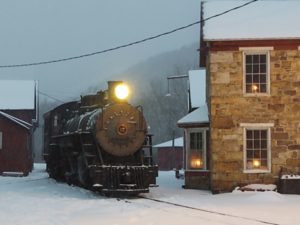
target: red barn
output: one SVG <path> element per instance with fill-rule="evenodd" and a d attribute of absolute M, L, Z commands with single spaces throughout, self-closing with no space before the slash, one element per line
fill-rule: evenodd
<path fill-rule="evenodd" d="M 0 94 L 1 98 L 0 105 L 0 175 L 7 175 L 13 174 L 22 175 L 27 175 L 32 170 L 33 164 L 33 153 L 32 149 L 33 133 L 38 123 L 37 122 L 37 83 L 34 81 L 22 81 L 2 80 L 0 83 Z"/>
<path fill-rule="evenodd" d="M 157 148 L 157 161 L 159 168 L 159 170 L 163 170 L 182 169 L 183 167 L 183 137 L 180 137 L 154 146 L 152 147 Z"/>

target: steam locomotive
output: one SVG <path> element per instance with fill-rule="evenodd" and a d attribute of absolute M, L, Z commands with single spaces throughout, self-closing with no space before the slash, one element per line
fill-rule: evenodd
<path fill-rule="evenodd" d="M 47 171 L 50 177 L 54 179 L 97 191 L 109 195 L 126 194 L 135 195 L 141 193 L 149 192 L 149 187 L 156 186 L 156 178 L 158 174 L 158 166 L 153 164 L 152 145 L 152 136 L 147 133 L 147 125 L 143 114 L 142 107 L 135 107 L 127 102 L 128 93 L 128 89 L 124 83 L 120 81 L 108 81 L 108 90 L 98 92 L 94 95 L 81 96 L 81 100 L 65 103 L 44 114 L 44 156 L 47 166 Z"/>

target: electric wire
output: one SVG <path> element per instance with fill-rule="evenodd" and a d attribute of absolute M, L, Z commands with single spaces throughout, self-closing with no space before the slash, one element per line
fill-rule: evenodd
<path fill-rule="evenodd" d="M 49 98 L 56 101 L 61 103 L 65 103 L 65 102 L 59 99 L 49 95 L 43 92 L 39 91 L 38 92 L 39 94 Z"/>
<path fill-rule="evenodd" d="M 22 67 L 35 66 L 49 64 L 78 59 L 92 56 L 109 52 L 124 48 L 135 45 L 165 36 L 188 28 L 193 26 L 204 22 L 217 17 L 221 16 L 238 9 L 242 8 L 255 2 L 260 1 L 258 0 L 253 0 L 243 4 L 230 9 L 201 20 L 194 22 L 184 26 L 179 27 L 175 29 L 162 33 L 155 35 L 136 41 L 125 44 L 110 48 L 90 53 L 64 58 L 46 61 L 37 62 L 20 64 L 0 65 L 0 68 L 11 68 Z"/>

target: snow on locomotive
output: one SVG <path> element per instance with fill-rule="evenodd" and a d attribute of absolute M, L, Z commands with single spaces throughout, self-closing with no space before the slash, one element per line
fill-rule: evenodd
<path fill-rule="evenodd" d="M 94 95 L 82 96 L 80 101 L 74 101 L 63 104 L 48 112 L 44 116 L 44 156 L 47 166 L 47 171 L 51 178 L 97 191 L 106 194 L 136 194 L 149 192 L 149 187 L 156 186 L 156 178 L 158 174 L 158 170 L 157 166 L 153 164 L 151 135 L 147 134 L 147 125 L 141 107 L 134 107 L 127 102 L 128 92 L 127 86 L 122 81 L 108 81 L 108 90 L 99 92 Z"/>

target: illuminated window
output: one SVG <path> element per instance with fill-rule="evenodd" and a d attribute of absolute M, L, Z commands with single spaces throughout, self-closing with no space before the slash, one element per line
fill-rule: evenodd
<path fill-rule="evenodd" d="M 3 134 L 4 133 L 0 132 L 0 149 L 4 148 L 3 147 L 3 142 L 2 137 L 3 139 Z"/>
<path fill-rule="evenodd" d="M 187 154 L 186 161 L 187 159 L 186 165 L 187 169 L 192 170 L 201 170 L 206 169 L 206 146 L 205 142 L 206 136 L 206 130 L 196 129 L 190 129 L 187 133 Z"/>
<path fill-rule="evenodd" d="M 245 92 L 246 94 L 250 94 L 269 93 L 269 82 L 268 65 L 268 61 L 269 55 L 266 53 L 254 53 L 256 54 L 249 53 L 245 53 L 244 56 L 244 65 L 245 67 L 244 72 L 245 70 L 244 76 Z"/>
<path fill-rule="evenodd" d="M 266 127 L 256 127 L 253 126 L 249 127 L 244 127 L 244 138 L 245 136 L 244 145 L 244 168 L 246 173 L 248 171 L 253 172 L 270 172 L 271 163 L 270 156 L 270 150 L 271 152 L 270 143 L 270 127 L 264 126 Z"/>

